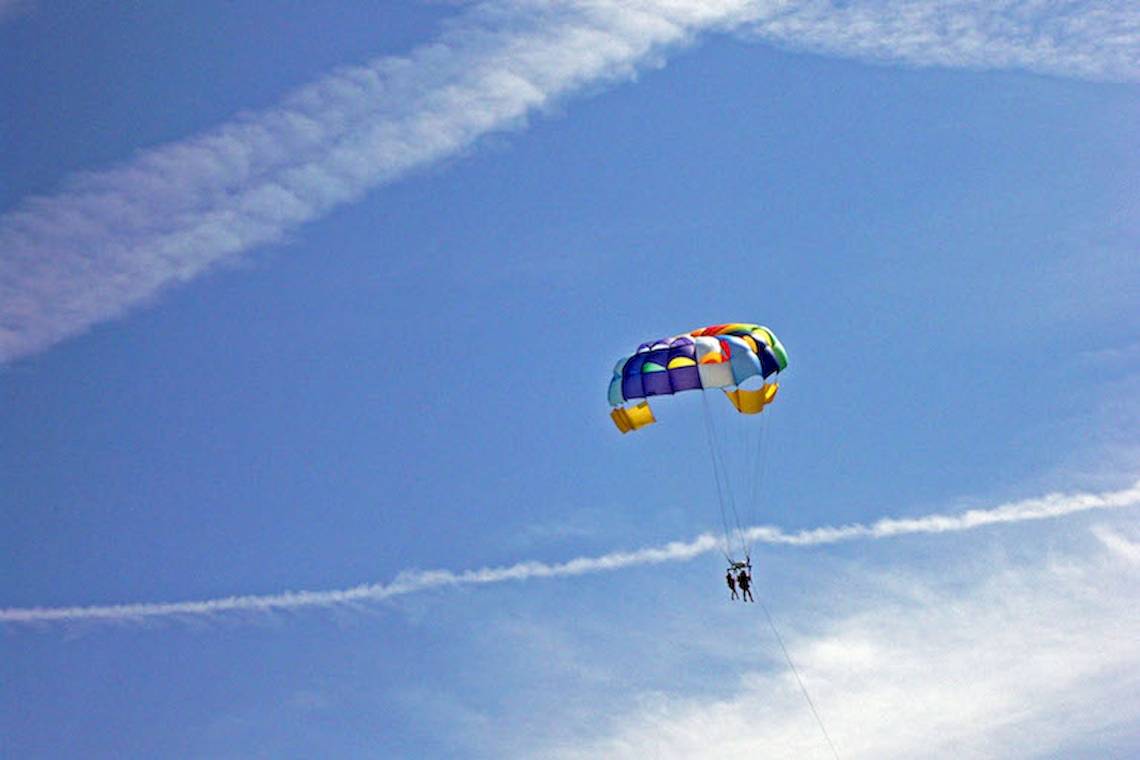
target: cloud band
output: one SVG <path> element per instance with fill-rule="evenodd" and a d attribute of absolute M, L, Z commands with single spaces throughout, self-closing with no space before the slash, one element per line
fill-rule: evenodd
<path fill-rule="evenodd" d="M 389 583 L 367 584 L 340 590 L 286 592 L 278 594 L 237 596 L 197 601 L 47 608 L 43 607 L 0 609 L 0 623 L 78 622 L 83 621 L 131 621 L 154 618 L 199 617 L 231 612 L 267 612 L 308 608 L 324 608 L 379 601 L 441 587 L 478 585 L 609 572 L 633 566 L 687 561 L 720 549 L 722 541 L 710 534 L 703 534 L 690 541 L 589 557 L 581 557 L 554 564 L 530 561 L 507 566 L 460 571 L 436 570 L 403 572 Z M 882 539 L 905 535 L 970 531 L 985 526 L 1056 518 L 1087 511 L 1125 508 L 1140 504 L 1140 481 L 1124 490 L 1096 493 L 1054 494 L 955 515 L 936 514 L 906 519 L 885 518 L 869 525 L 855 524 L 790 533 L 771 526 L 752 527 L 744 532 L 750 540 L 766 544 L 808 547 L 864 539 Z"/>

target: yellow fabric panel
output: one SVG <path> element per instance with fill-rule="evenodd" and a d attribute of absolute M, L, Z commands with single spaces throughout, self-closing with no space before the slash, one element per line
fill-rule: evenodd
<path fill-rule="evenodd" d="M 625 410 L 632 429 L 636 430 L 656 422 L 654 415 L 647 402 L 643 402 L 635 406 Z"/>
<path fill-rule="evenodd" d="M 774 399 L 777 393 L 779 387 L 778 383 L 764 384 L 760 390 L 764 393 L 764 400 L 765 404 L 771 403 Z"/>
<path fill-rule="evenodd" d="M 618 407 L 611 410 L 611 419 L 622 434 L 629 433 L 632 427 L 625 409 Z"/>
<path fill-rule="evenodd" d="M 739 412 L 745 414 L 756 414 L 761 412 L 765 406 L 773 400 L 778 389 L 777 383 L 763 385 L 760 389 L 752 390 L 737 389 L 724 392 L 730 401 Z"/>
<path fill-rule="evenodd" d="M 647 426 L 656 422 L 655 418 L 647 402 L 643 402 L 635 406 L 628 408 L 617 407 L 611 410 L 611 419 L 622 434 Z"/>
<path fill-rule="evenodd" d="M 696 362 L 692 359 L 687 357 L 679 356 L 670 360 L 667 365 L 668 369 L 672 369 L 680 367 L 691 366 L 695 366 Z"/>

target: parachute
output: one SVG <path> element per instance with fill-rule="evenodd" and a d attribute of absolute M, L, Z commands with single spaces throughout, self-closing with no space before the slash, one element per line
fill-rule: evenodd
<path fill-rule="evenodd" d="M 766 414 L 754 419 L 772 403 L 780 386 L 774 379 L 788 367 L 787 351 L 769 328 L 749 323 L 729 323 L 705 327 L 664 339 L 641 344 L 635 352 L 617 361 L 608 391 L 612 421 L 623 435 L 657 423 L 649 398 L 700 391 L 704 401 L 705 420 L 724 532 L 724 555 L 731 565 L 741 556 L 747 558 L 750 552 L 739 514 L 754 512 L 762 489 Z M 721 390 L 740 420 L 720 420 L 706 398 L 709 390 Z"/>
<path fill-rule="evenodd" d="M 646 400 L 626 409 L 623 404 L 632 400 L 710 388 L 733 388 L 724 392 L 738 411 L 744 414 L 758 414 L 774 398 L 778 385 L 774 383 L 754 390 L 741 388 L 741 384 L 754 377 L 765 379 L 786 369 L 788 361 L 784 347 L 768 328 L 756 324 L 732 323 L 707 327 L 662 340 L 641 344 L 635 353 L 620 360 L 615 367 L 608 394 L 613 410 L 610 416 L 623 434 L 656 422 Z"/>

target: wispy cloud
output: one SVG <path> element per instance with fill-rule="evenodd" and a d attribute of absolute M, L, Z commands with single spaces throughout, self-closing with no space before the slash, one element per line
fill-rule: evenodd
<path fill-rule="evenodd" d="M 764 4 L 766 12 L 748 31 L 760 38 L 792 48 L 865 59 L 900 62 L 914 65 L 982 69 L 1013 68 L 1082 78 L 1128 81 L 1140 79 L 1140 10 L 1134 4 L 1081 2 L 1047 3 L 1024 0 L 853 0 L 849 2 L 777 2 Z"/>
<path fill-rule="evenodd" d="M 936 568 L 883 571 L 846 567 L 841 587 L 849 612 L 836 614 L 834 604 L 825 618 L 800 607 L 786 612 L 796 620 L 795 630 L 784 630 L 786 643 L 842 758 L 994 758 L 1135 756 L 1140 705 L 1135 698 L 1140 685 L 1140 564 L 1113 549 L 1088 551 L 1088 542 L 1072 536 L 1063 549 L 1033 554 L 1016 562 L 955 551 Z M 770 632 L 742 622 L 736 635 L 738 660 L 757 663 L 710 694 L 681 689 L 610 694 L 605 715 L 585 724 L 573 738 L 545 739 L 532 757 L 797 758 L 832 756 L 791 674 L 784 667 L 764 668 L 778 648 Z M 1099 538 L 1119 535 L 1101 528 Z"/>
<path fill-rule="evenodd" d="M 252 248 L 284 239 L 292 231 L 377 186 L 465 150 L 487 133 L 521 126 L 528 116 L 584 88 L 626 79 L 702 33 L 747 28 L 762 39 L 782 45 L 838 54 L 932 65 L 1023 68 L 1066 75 L 1121 80 L 1140 79 L 1140 12 L 1125 4 L 1072 3 L 932 1 L 852 2 L 725 0 L 600 0 L 546 3 L 506 0 L 481 4 L 463 13 L 437 40 L 402 57 L 389 57 L 337 72 L 290 95 L 277 108 L 244 115 L 207 133 L 146 151 L 117 168 L 74 176 L 54 195 L 29 198 L 0 216 L 0 363 L 31 354 L 151 299 L 165 287 L 189 280 Z"/>
<path fill-rule="evenodd" d="M 0 609 L 0 623 L 70 622 L 87 620 L 122 621 L 164 617 L 207 616 L 229 612 L 262 612 L 374 602 L 442 587 L 480 585 L 536 579 L 566 577 L 614 571 L 633 566 L 686 561 L 720 549 L 721 539 L 705 533 L 691 541 L 589 557 L 579 557 L 562 563 L 522 562 L 511 566 L 460 571 L 436 570 L 403 572 L 389 583 L 367 584 L 340 590 L 286 592 L 278 594 L 237 596 L 208 600 L 165 603 L 143 603 L 97 606 Z M 1084 511 L 1118 509 L 1140 504 L 1140 481 L 1128 489 L 1099 493 L 1053 494 L 1040 498 L 1008 503 L 986 510 L 972 510 L 959 515 L 936 514 L 910 519 L 884 519 L 870 525 L 856 524 L 789 533 L 768 525 L 748 529 L 751 540 L 776 545 L 815 546 L 862 539 L 881 539 L 905 535 L 962 532 L 990 525 L 1056 518 Z"/>
<path fill-rule="evenodd" d="M 685 42 L 694 31 L 733 19 L 747 3 L 726 0 L 696 3 L 492 3 L 475 7 L 436 40 L 404 57 L 381 58 L 363 66 L 344 69 L 289 96 L 278 108 L 242 117 L 211 132 L 146 152 L 120 168 L 74 177 L 58 195 L 30 199 L 0 218 L 0 357 L 9 360 L 34 352 L 148 299 L 165 286 L 194 278 L 214 265 L 255 246 L 280 240 L 291 230 L 361 196 L 366 190 L 460 151 L 488 132 L 518 126 L 528 114 L 585 85 L 627 76 L 666 46 Z"/>
<path fill-rule="evenodd" d="M 1119 532 L 1104 526 L 1094 526 L 1093 531 L 1094 535 L 1112 552 L 1120 558 L 1140 567 L 1140 542 L 1130 539 Z"/>
<path fill-rule="evenodd" d="M 856 524 L 839 527 L 827 527 L 791 534 L 769 527 L 756 527 L 745 532 L 751 540 L 770 544 L 815 545 L 864 538 L 885 538 L 907 534 L 957 532 L 990 525 L 1054 518 L 1095 509 L 1109 509 L 1130 506 L 1140 502 L 1140 481 L 1131 488 L 1113 492 L 1076 494 L 1052 494 L 1039 498 L 1014 502 L 989 509 L 970 510 L 959 515 L 931 515 L 915 518 L 884 518 L 870 525 Z"/>

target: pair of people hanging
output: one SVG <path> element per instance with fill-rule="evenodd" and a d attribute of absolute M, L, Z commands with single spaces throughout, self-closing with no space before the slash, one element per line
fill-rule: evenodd
<path fill-rule="evenodd" d="M 752 569 L 749 557 L 743 562 L 732 562 L 726 571 L 725 581 L 731 592 L 731 599 L 741 599 L 745 601 L 755 601 L 751 592 L 752 578 Z"/>

